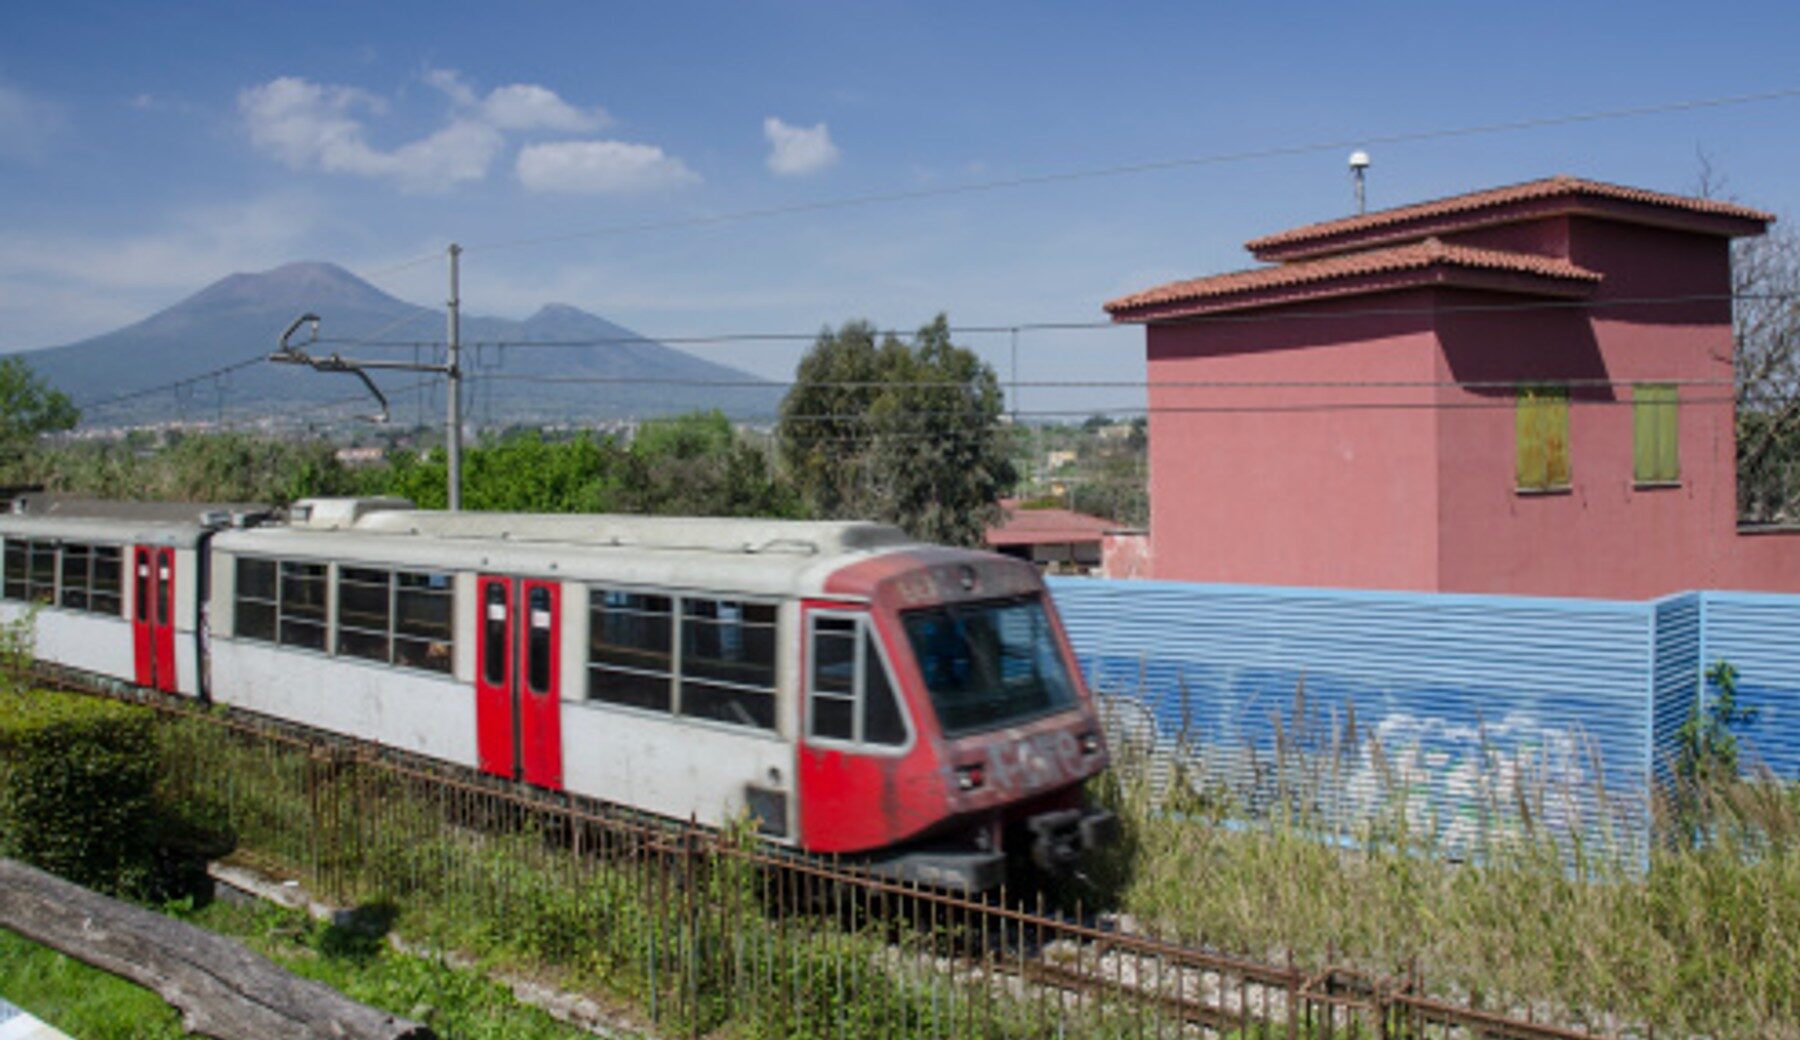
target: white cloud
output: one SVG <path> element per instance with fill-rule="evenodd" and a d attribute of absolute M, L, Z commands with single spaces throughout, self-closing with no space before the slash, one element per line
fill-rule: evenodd
<path fill-rule="evenodd" d="M 493 89 L 482 103 L 481 110 L 488 122 L 500 128 L 520 130 L 541 129 L 569 132 L 588 132 L 599 128 L 608 121 L 604 113 L 597 109 L 589 111 L 576 108 L 563 100 L 554 92 L 540 86 L 528 84 L 513 84 Z"/>
<path fill-rule="evenodd" d="M 812 173 L 834 164 L 841 157 L 838 147 L 831 141 L 827 125 L 822 122 L 810 128 L 790 125 L 775 117 L 771 116 L 764 119 L 763 130 L 771 148 L 766 161 L 769 169 L 779 175 L 800 175 Z"/>
<path fill-rule="evenodd" d="M 429 135 L 386 150 L 369 143 L 366 117 L 385 114 L 385 100 L 360 88 L 319 84 L 297 77 L 284 77 L 241 91 L 238 104 L 254 145 L 293 167 L 388 180 L 409 191 L 442 191 L 460 183 L 482 180 L 506 145 L 506 133 L 542 130 L 585 133 L 605 124 L 607 115 L 599 109 L 584 110 L 572 105 L 547 88 L 531 84 L 510 84 L 493 89 L 483 98 L 454 70 L 430 70 L 423 78 L 452 101 L 450 121 Z"/>
<path fill-rule="evenodd" d="M 66 127 L 61 106 L 37 98 L 21 90 L 0 84 L 0 158 L 35 159 L 42 157 Z"/>
<path fill-rule="evenodd" d="M 458 72 L 448 69 L 430 69 L 422 76 L 426 83 L 442 92 L 458 105 L 468 107 L 476 105 L 478 101 L 476 94 Z"/>
<path fill-rule="evenodd" d="M 441 91 L 470 116 L 502 130 L 549 130 L 577 133 L 591 132 L 612 121 L 602 108 L 583 109 L 569 103 L 552 90 L 536 84 L 515 83 L 494 88 L 483 99 L 455 70 L 435 69 L 424 74 L 426 82 Z"/>
<path fill-rule="evenodd" d="M 637 192 L 698 182 L 701 178 L 678 158 L 668 155 L 657 146 L 609 140 L 571 141 L 529 145 L 520 152 L 515 170 L 525 188 L 535 191 L 592 194 Z"/>

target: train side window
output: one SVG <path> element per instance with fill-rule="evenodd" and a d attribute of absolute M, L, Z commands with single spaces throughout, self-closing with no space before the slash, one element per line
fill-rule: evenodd
<path fill-rule="evenodd" d="M 360 567 L 340 566 L 337 581 L 338 610 L 337 650 L 340 654 L 389 663 L 392 656 L 390 633 L 393 612 L 392 573 L 386 570 Z"/>
<path fill-rule="evenodd" d="M 34 541 L 30 546 L 30 560 L 27 578 L 27 598 L 34 602 L 52 605 L 55 601 L 55 590 L 57 574 L 57 548 L 54 543 Z"/>
<path fill-rule="evenodd" d="M 325 564 L 295 561 L 281 561 L 279 565 L 279 622 L 276 640 L 282 645 L 323 651 L 326 647 L 326 581 L 328 568 Z"/>
<path fill-rule="evenodd" d="M 872 629 L 865 624 L 863 664 L 863 727 L 860 739 L 865 743 L 890 746 L 903 745 L 907 738 L 907 727 L 896 693 L 889 680 L 884 653 Z"/>
<path fill-rule="evenodd" d="M 816 738 L 892 747 L 906 743 L 907 735 L 905 718 L 888 675 L 884 653 L 866 617 L 814 615 L 812 623 L 809 735 Z"/>
<path fill-rule="evenodd" d="M 588 698 L 607 702 L 665 712 L 671 711 L 674 676 L 673 643 L 673 602 L 671 597 L 613 589 L 594 588 L 591 597 Z"/>
<path fill-rule="evenodd" d="M 854 619 L 845 617 L 814 617 L 812 623 L 812 643 L 811 716 L 809 730 L 810 736 L 848 741 L 855 739 L 857 632 L 860 624 Z"/>
<path fill-rule="evenodd" d="M 454 576 L 447 572 L 423 572 L 395 571 L 394 576 L 394 620 L 393 639 L 395 664 L 447 673 L 452 670 L 454 639 Z"/>
<path fill-rule="evenodd" d="M 769 730 L 775 728 L 775 650 L 776 608 L 774 604 L 684 597 L 682 604 L 682 637 L 680 665 L 680 714 Z"/>
<path fill-rule="evenodd" d="M 91 585 L 88 607 L 93 612 L 117 616 L 122 613 L 121 578 L 122 549 L 117 546 L 97 545 L 92 548 Z"/>
<path fill-rule="evenodd" d="M 235 562 L 234 633 L 237 637 L 269 642 L 276 641 L 278 602 L 277 568 L 274 560 L 240 557 Z M 137 615 L 143 620 L 146 600 L 144 571 L 148 568 L 147 554 L 137 553 L 136 560 Z"/>
<path fill-rule="evenodd" d="M 484 648 L 483 672 L 485 682 L 491 686 L 503 685 L 507 679 L 506 659 L 508 639 L 508 598 L 506 585 L 498 581 L 487 584 L 483 602 Z"/>
<path fill-rule="evenodd" d="M 530 692 L 539 694 L 548 692 L 551 684 L 551 607 L 549 590 L 541 586 L 531 587 L 527 595 L 527 685 Z"/>
<path fill-rule="evenodd" d="M 18 539 L 6 539 L 4 545 L 4 580 L 0 590 L 0 595 L 7 599 L 24 601 L 27 597 L 26 589 L 29 553 L 29 542 Z"/>
<path fill-rule="evenodd" d="M 92 557 L 91 547 L 84 544 L 64 544 L 60 569 L 61 577 L 61 596 L 60 605 L 66 608 L 78 610 L 89 610 L 89 595 L 92 579 L 90 570 Z"/>
<path fill-rule="evenodd" d="M 342 565 L 338 570 L 336 653 L 400 666 L 450 673 L 453 663 L 453 576 L 446 572 L 392 571 L 386 568 Z"/>

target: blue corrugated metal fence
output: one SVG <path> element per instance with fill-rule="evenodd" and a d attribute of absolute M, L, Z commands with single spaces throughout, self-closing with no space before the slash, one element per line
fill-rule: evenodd
<path fill-rule="evenodd" d="M 1723 657 L 1739 668 L 1741 701 L 1759 713 L 1741 735 L 1747 758 L 1788 778 L 1800 777 L 1800 597 L 1692 592 L 1646 602 L 1408 593 L 1052 578 L 1051 587 L 1090 685 L 1103 694 L 1119 741 L 1147 751 L 1161 781 L 1177 775 L 1198 793 L 1251 816 L 1300 809 L 1330 827 L 1352 830 L 1389 821 L 1426 829 L 1452 855 L 1528 818 L 1594 848 L 1641 861 L 1651 841 L 1653 789 L 1669 775 L 1681 726 L 1695 709 L 1705 667 Z"/>
<path fill-rule="evenodd" d="M 1770 773 L 1783 780 L 1800 780 L 1800 596 L 1733 592 L 1708 592 L 1701 594 L 1700 653 L 1704 670 L 1722 661 L 1730 663 L 1737 672 L 1738 704 L 1755 712 L 1755 717 L 1734 729 L 1739 739 L 1741 760 L 1747 770 Z M 1705 695 L 1715 694 L 1709 682 Z"/>

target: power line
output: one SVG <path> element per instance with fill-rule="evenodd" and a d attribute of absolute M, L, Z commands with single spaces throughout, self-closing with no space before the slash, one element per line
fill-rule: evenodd
<path fill-rule="evenodd" d="M 970 182 L 944 186 L 848 196 L 703 216 L 618 224 L 585 230 L 471 244 L 465 250 L 494 251 L 601 237 L 708 226 L 844 208 L 873 206 L 933 198 L 1301 155 L 1315 152 L 1476 136 L 1768 102 L 1800 97 L 1800 86 L 1761 92 L 1677 101 L 1615 109 L 1512 120 L 1466 126 L 1400 132 L 1167 159 Z M 401 266 L 424 262 L 424 257 Z"/>
<path fill-rule="evenodd" d="M 1154 324 L 1202 325 L 1207 324 L 1253 325 L 1279 322 L 1469 314 L 1474 315 L 1567 310 L 1596 310 L 1630 307 L 1673 306 L 1701 303 L 1800 299 L 1800 291 L 1759 293 L 1713 293 L 1589 300 L 1541 300 L 1488 304 L 1454 304 L 1441 306 L 1311 310 L 1252 314 L 1229 313 L 1192 315 Z M 566 349 L 632 345 L 692 346 L 811 342 L 834 332 L 827 326 L 823 331 L 761 332 L 736 332 L 659 336 L 640 334 L 560 340 L 465 340 L 464 347 L 540 349 Z M 1073 332 L 1119 330 L 1148 322 L 1085 321 L 1022 321 L 998 324 L 952 325 L 946 330 L 952 335 L 994 335 L 1035 332 Z M 350 337 L 318 339 L 320 344 L 383 348 L 443 347 L 442 341 L 414 340 L 386 340 Z M 918 329 L 868 329 L 871 338 L 916 338 Z"/>
<path fill-rule="evenodd" d="M 1382 410 L 1465 410 L 1516 409 L 1518 402 L 1510 399 L 1493 401 L 1326 401 L 1289 404 L 1202 405 L 1160 405 L 1113 409 L 1109 414 L 1184 414 L 1295 413 Z M 898 419 L 967 419 L 987 422 L 999 417 L 989 412 L 947 410 L 943 411 L 913 411 L 876 417 L 863 413 L 784 415 L 783 422 L 890 423 Z M 1568 401 L 1570 407 L 1609 406 L 1632 406 L 1639 403 L 1629 398 L 1578 397 Z M 1017 414 L 1027 417 L 1085 417 L 1093 415 L 1092 409 L 1040 409 L 1020 410 Z M 1736 396 L 1688 397 L 1677 402 L 1678 406 L 1736 403 Z"/>
<path fill-rule="evenodd" d="M 83 411 L 103 408 L 123 402 L 173 391 L 230 374 L 266 360 L 266 353 L 259 354 L 229 363 L 213 369 L 166 383 L 138 390 L 130 391 L 99 400 L 76 403 L 76 407 Z"/>
<path fill-rule="evenodd" d="M 1680 386 L 1735 386 L 1734 379 L 1699 379 L 1647 376 L 1627 378 L 1524 378 L 1504 380 L 1261 380 L 1020 380 L 1007 385 L 1025 389 L 1130 389 L 1165 388 L 1246 390 L 1269 389 L 1409 389 L 1454 388 L 1475 390 L 1516 388 L 1522 383 L 1550 383 L 1572 387 L 1613 387 L 1649 383 Z M 785 389 L 801 385 L 825 389 L 876 389 L 903 388 L 964 392 L 978 388 L 978 384 L 932 380 L 865 380 L 831 381 L 705 380 L 670 377 L 594 377 L 494 373 L 481 375 L 482 380 L 540 385 L 674 386 L 700 388 Z M 996 382 L 995 389 L 1005 389 Z"/>

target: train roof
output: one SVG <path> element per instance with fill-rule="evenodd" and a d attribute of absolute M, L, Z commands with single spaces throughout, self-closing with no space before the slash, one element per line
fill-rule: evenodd
<path fill-rule="evenodd" d="M 269 514 L 268 506 L 236 503 L 150 502 L 96 499 L 66 493 L 28 493 L 12 500 L 10 512 L 0 513 L 0 533 L 20 537 L 56 538 L 105 542 L 177 545 L 192 545 L 203 530 L 230 522 L 232 517 L 260 516 Z"/>
<path fill-rule="evenodd" d="M 926 548 L 891 525 L 854 521 L 821 521 L 622 515 L 559 515 L 419 510 L 402 499 L 312 499 L 294 504 L 287 522 L 221 533 L 216 543 L 224 551 L 323 559 L 354 560 L 446 569 L 477 569 L 679 589 L 718 589 L 777 595 L 807 594 L 820 590 L 826 575 L 851 561 L 882 553 Z"/>
<path fill-rule="evenodd" d="M 442 539 L 488 539 L 512 542 L 550 542 L 584 546 L 735 553 L 786 553 L 809 556 L 826 556 L 912 544 L 913 540 L 894 526 L 863 521 L 804 521 L 752 518 L 684 517 L 608 514 L 542 514 L 419 510 L 403 499 L 309 499 L 296 503 L 290 513 L 289 528 Z"/>

